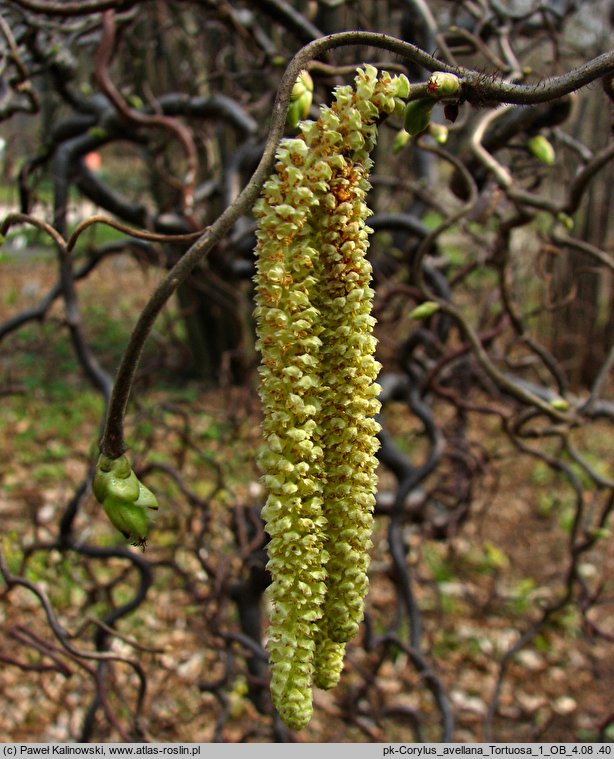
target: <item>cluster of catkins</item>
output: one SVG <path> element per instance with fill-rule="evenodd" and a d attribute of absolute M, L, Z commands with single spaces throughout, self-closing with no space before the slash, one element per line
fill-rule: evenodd
<path fill-rule="evenodd" d="M 376 344 L 373 334 L 371 267 L 366 258 L 369 229 L 364 222 L 370 213 L 365 200 L 378 119 L 404 107 L 401 99 L 409 94 L 408 80 L 366 66 L 358 71 L 354 86 L 337 87 L 331 107 L 322 107 L 318 121 L 301 121 L 298 136 L 281 142 L 274 171 L 254 209 L 258 222 L 256 307 L 265 447 L 259 459 L 269 497 L 262 512 L 268 534 L 271 615 L 267 646 L 270 657 L 272 698 L 282 718 L 293 729 L 303 728 L 312 716 L 312 687 L 332 688 L 342 672 L 345 643 L 355 635 L 363 616 L 376 481 L 377 422 L 372 418 L 379 410 L 377 376 L 380 366 L 373 356 Z"/>

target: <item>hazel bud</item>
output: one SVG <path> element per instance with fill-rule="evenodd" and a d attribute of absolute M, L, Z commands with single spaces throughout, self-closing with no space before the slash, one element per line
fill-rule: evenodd
<path fill-rule="evenodd" d="M 417 135 L 424 131 L 429 125 L 435 100 L 428 98 L 423 98 L 418 100 L 412 101 L 408 104 L 405 110 L 404 121 L 404 130 L 411 136 Z"/>
<path fill-rule="evenodd" d="M 557 215 L 557 221 L 563 225 L 567 231 L 571 232 L 574 227 L 574 222 L 573 218 L 569 215 L 563 212 L 559 212 Z"/>
<path fill-rule="evenodd" d="M 433 315 L 440 309 L 440 305 L 436 302 L 432 301 L 425 301 L 413 309 L 409 314 L 409 318 L 413 320 L 420 320 L 425 319 Z"/>
<path fill-rule="evenodd" d="M 312 78 L 305 69 L 298 76 L 291 93 L 286 122 L 289 127 L 296 128 L 300 122 L 308 117 L 313 98 L 313 91 L 314 87 Z"/>
<path fill-rule="evenodd" d="M 437 123 L 430 123 L 429 128 L 429 133 L 438 144 L 442 145 L 446 143 L 448 139 L 449 130 L 445 125 Z"/>
<path fill-rule="evenodd" d="M 395 136 L 392 146 L 392 153 L 395 154 L 399 153 L 408 143 L 412 136 L 404 129 L 400 129 Z"/>
<path fill-rule="evenodd" d="M 144 545 L 153 518 L 150 512 L 159 508 L 155 495 L 137 479 L 125 454 L 114 460 L 101 453 L 98 460 L 92 487 L 95 496 L 102 505 L 112 524 L 134 545 Z"/>
<path fill-rule="evenodd" d="M 555 163 L 556 157 L 555 151 L 552 145 L 546 137 L 540 133 L 528 139 L 527 146 L 532 155 L 544 164 L 548 166 L 552 166 Z"/>
<path fill-rule="evenodd" d="M 430 94 L 440 97 L 449 97 L 459 94 L 461 83 L 459 78 L 455 74 L 444 72 L 434 72 L 428 80 L 427 89 Z"/>
<path fill-rule="evenodd" d="M 563 412 L 568 411 L 570 406 L 569 401 L 561 397 L 556 397 L 558 398 L 554 398 L 550 401 L 550 405 L 555 409 Z"/>

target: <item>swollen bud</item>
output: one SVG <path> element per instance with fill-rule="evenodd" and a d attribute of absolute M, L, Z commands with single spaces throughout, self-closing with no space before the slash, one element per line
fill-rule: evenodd
<path fill-rule="evenodd" d="M 429 317 L 436 313 L 440 309 L 440 305 L 434 301 L 425 301 L 416 307 L 410 312 L 409 317 L 414 320 L 421 320 Z"/>
<path fill-rule="evenodd" d="M 396 135 L 393 141 L 392 148 L 392 153 L 395 154 L 399 153 L 407 144 L 411 138 L 411 136 L 405 129 L 401 129 Z"/>
<path fill-rule="evenodd" d="M 569 410 L 569 402 L 565 399 L 560 397 L 556 397 L 550 401 L 550 405 L 556 410 L 564 412 Z"/>
<path fill-rule="evenodd" d="M 448 138 L 449 130 L 445 125 L 437 123 L 430 123 L 429 128 L 429 133 L 438 144 L 443 145 L 447 142 Z"/>
<path fill-rule="evenodd" d="M 574 227 L 574 221 L 572 217 L 567 214 L 563 212 L 559 212 L 556 217 L 559 222 L 564 226 L 567 231 L 571 232 Z"/>
<path fill-rule="evenodd" d="M 139 505 L 127 503 L 109 496 L 105 500 L 103 504 L 104 511 L 115 528 L 124 535 L 124 537 L 134 545 L 144 545 L 152 520 L 146 509 Z"/>
<path fill-rule="evenodd" d="M 102 505 L 112 524 L 134 545 L 144 545 L 152 520 L 150 510 L 158 510 L 158 503 L 154 494 L 138 480 L 125 454 L 113 460 L 102 453 L 98 460 L 92 486 L 95 497 Z"/>
<path fill-rule="evenodd" d="M 429 125 L 435 100 L 429 98 L 425 98 L 409 102 L 405 110 L 404 121 L 404 130 L 411 136 L 419 134 L 425 130 Z"/>
<path fill-rule="evenodd" d="M 441 97 L 450 97 L 458 94 L 461 86 L 460 79 L 455 75 L 451 73 L 439 72 L 434 72 L 429 79 L 427 86 L 427 91 L 431 94 Z"/>
<path fill-rule="evenodd" d="M 530 138 L 527 144 L 529 151 L 541 162 L 548 166 L 552 166 L 555 162 L 556 155 L 552 145 L 545 136 L 539 134 Z"/>
<path fill-rule="evenodd" d="M 305 69 L 298 76 L 291 93 L 286 122 L 288 126 L 295 128 L 300 121 L 308 117 L 313 97 L 313 91 L 314 87 L 312 78 Z"/>

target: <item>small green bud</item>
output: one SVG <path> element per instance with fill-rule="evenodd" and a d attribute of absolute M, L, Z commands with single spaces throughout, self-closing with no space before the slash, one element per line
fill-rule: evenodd
<path fill-rule="evenodd" d="M 314 87 L 312 78 L 305 69 L 298 76 L 291 93 L 286 122 L 289 127 L 296 128 L 299 122 L 308 117 L 313 97 L 313 91 Z"/>
<path fill-rule="evenodd" d="M 297 127 L 299 122 L 301 119 L 301 114 L 302 110 L 300 102 L 298 100 L 289 103 L 286 119 L 286 124 L 288 127 L 293 129 Z"/>
<path fill-rule="evenodd" d="M 551 400 L 550 402 L 550 406 L 555 409 L 564 412 L 569 410 L 569 403 L 566 399 L 558 397 Z"/>
<path fill-rule="evenodd" d="M 101 140 L 106 139 L 108 135 L 108 131 L 103 127 L 98 126 L 94 126 L 89 128 L 87 133 L 92 139 Z"/>
<path fill-rule="evenodd" d="M 309 91 L 305 91 L 301 96 L 297 101 L 297 102 L 300 107 L 300 116 L 301 120 L 305 119 L 308 117 L 311 105 L 313 98 L 313 94 Z"/>
<path fill-rule="evenodd" d="M 138 94 L 133 94 L 128 97 L 128 102 L 130 106 L 136 109 L 142 109 L 144 106 L 144 101 Z"/>
<path fill-rule="evenodd" d="M 393 141 L 392 148 L 392 153 L 395 154 L 399 153 L 408 143 L 411 138 L 411 136 L 405 129 L 401 129 L 396 135 Z"/>
<path fill-rule="evenodd" d="M 440 309 L 440 305 L 436 302 L 432 301 L 425 301 L 416 307 L 410 312 L 409 317 L 414 320 L 421 320 L 429 317 L 436 313 Z"/>
<path fill-rule="evenodd" d="M 448 139 L 449 130 L 445 125 L 437 123 L 431 123 L 429 126 L 429 133 L 438 144 L 442 145 L 446 143 Z"/>
<path fill-rule="evenodd" d="M 112 524 L 134 545 L 144 545 L 151 524 L 153 520 L 150 511 L 158 509 L 158 503 L 154 494 L 138 480 L 125 454 L 113 460 L 102 453 L 98 460 L 92 487 L 95 497 L 102 505 Z"/>
<path fill-rule="evenodd" d="M 312 93 L 314 88 L 313 81 L 307 70 L 303 70 L 298 76 L 292 90 L 290 100 L 294 101 L 298 100 L 306 92 Z"/>
<path fill-rule="evenodd" d="M 556 217 L 559 222 L 565 227 L 567 231 L 571 232 L 574 227 L 574 221 L 572 217 L 567 214 L 563 212 L 559 212 Z"/>
<path fill-rule="evenodd" d="M 552 166 L 555 162 L 556 156 L 554 148 L 547 138 L 541 133 L 530 138 L 527 144 L 527 146 L 532 155 L 547 166 Z"/>
<path fill-rule="evenodd" d="M 455 75 L 451 73 L 439 72 L 434 72 L 429 79 L 427 87 L 428 92 L 439 97 L 450 97 L 459 93 L 461 84 L 459 78 Z"/>
<path fill-rule="evenodd" d="M 408 104 L 405 110 L 404 121 L 404 129 L 412 136 L 417 135 L 424 131 L 429 125 L 435 100 L 429 98 L 425 98 L 413 101 Z"/>

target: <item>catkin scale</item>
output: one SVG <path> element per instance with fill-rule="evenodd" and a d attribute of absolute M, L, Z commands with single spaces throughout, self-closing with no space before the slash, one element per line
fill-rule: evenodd
<path fill-rule="evenodd" d="M 273 579 L 268 594 L 272 607 L 267 644 L 270 659 L 272 700 L 288 726 L 298 729 L 306 725 L 312 715 L 312 684 L 326 688 L 335 686 L 342 668 L 345 643 L 356 633 L 363 614 L 374 500 L 378 424 L 372 418 L 379 409 L 375 339 L 372 334 L 370 266 L 366 258 L 369 230 L 366 226 L 369 154 L 376 141 L 376 120 L 397 108 L 397 98 L 408 96 L 408 80 L 383 73 L 379 81 L 374 67 L 359 69 L 354 87 L 337 87 L 332 105 L 322 108 L 317 122 L 300 122 L 298 138 L 284 140 L 278 149 L 274 175 L 266 182 L 254 210 L 257 220 L 256 324 L 261 355 L 260 379 L 265 445 L 260 461 L 269 495 L 262 514 L 270 537 L 268 567 Z"/>

